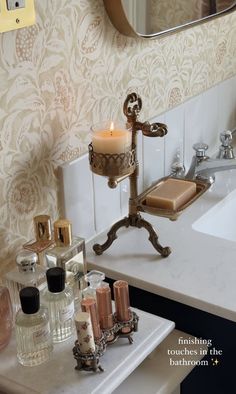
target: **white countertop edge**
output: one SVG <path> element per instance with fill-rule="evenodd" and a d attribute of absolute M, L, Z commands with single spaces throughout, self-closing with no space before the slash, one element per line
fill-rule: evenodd
<path fill-rule="evenodd" d="M 113 371 L 114 376 L 109 376 L 98 386 L 96 388 L 91 394 L 101 394 L 101 388 L 102 390 L 102 394 L 110 394 L 140 365 L 143 361 L 162 341 L 173 331 L 175 327 L 175 323 L 170 321 L 168 327 L 167 325 L 161 335 L 157 333 L 159 330 L 163 330 L 164 323 L 166 325 L 167 320 L 162 318 L 158 316 L 158 321 L 163 320 L 163 325 L 159 327 L 152 333 L 147 337 L 146 342 L 146 347 L 145 351 L 142 350 L 135 360 L 132 360 L 132 367 L 126 368 L 122 374 L 117 374 Z M 123 364 L 127 363 L 126 359 Z M 103 386 L 106 384 L 107 388 Z M 143 343 L 142 346 L 143 348 Z M 120 364 L 119 367 L 120 369 Z"/>
<path fill-rule="evenodd" d="M 95 270 L 99 269 L 104 272 L 107 277 L 114 280 L 126 280 L 129 284 L 129 285 L 140 289 L 166 298 L 200 310 L 234 322 L 236 322 L 236 313 L 231 310 L 222 307 L 216 304 L 211 304 L 193 297 L 189 295 L 179 293 L 177 291 L 150 283 L 113 270 L 106 267 L 99 267 L 97 263 L 94 263 L 87 261 L 88 269 L 90 270 L 94 269 Z"/>

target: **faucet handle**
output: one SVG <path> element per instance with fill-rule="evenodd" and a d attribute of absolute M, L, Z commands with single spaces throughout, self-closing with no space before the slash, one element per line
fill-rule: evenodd
<path fill-rule="evenodd" d="M 222 146 L 227 147 L 229 147 L 231 142 L 232 142 L 232 132 L 229 130 L 227 130 L 220 133 L 220 140 L 222 144 Z"/>
<path fill-rule="evenodd" d="M 224 159 L 233 159 L 235 158 L 233 150 L 233 146 L 231 144 L 233 138 L 232 133 L 230 130 L 227 130 L 220 133 L 220 140 L 222 144 L 219 149 L 219 151 L 217 157 L 217 158 Z"/>
<path fill-rule="evenodd" d="M 202 158 L 206 157 L 206 150 L 208 149 L 208 145 L 205 143 L 195 143 L 193 146 L 193 148 L 196 152 L 196 157 L 200 157 Z"/>

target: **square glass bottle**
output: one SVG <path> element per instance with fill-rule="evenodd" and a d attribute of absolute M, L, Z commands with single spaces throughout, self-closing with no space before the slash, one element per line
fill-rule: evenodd
<path fill-rule="evenodd" d="M 6 286 L 9 290 L 12 304 L 13 312 L 14 317 L 16 313 L 20 308 L 20 304 L 19 291 L 24 288 L 30 286 L 37 287 L 41 292 L 46 286 L 46 269 L 42 267 L 37 264 L 38 260 L 37 254 L 23 249 L 16 255 L 16 267 L 12 270 L 6 273 L 4 282 Z"/>
<path fill-rule="evenodd" d="M 84 276 L 87 271 L 85 255 L 85 242 L 83 238 L 78 237 L 72 237 L 72 229 L 71 222 L 65 219 L 61 219 L 54 223 L 54 234 L 55 242 L 56 246 L 46 251 L 45 254 L 46 263 L 48 268 L 59 267 L 63 268 L 66 272 L 66 283 L 70 285 L 73 289 L 76 303 L 80 301 L 82 297 L 81 295 L 81 291 L 84 286 Z"/>

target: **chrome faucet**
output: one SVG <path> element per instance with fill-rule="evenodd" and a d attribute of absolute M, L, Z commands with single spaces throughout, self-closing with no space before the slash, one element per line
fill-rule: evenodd
<path fill-rule="evenodd" d="M 211 158 L 205 154 L 208 148 L 208 145 L 204 143 L 198 143 L 193 145 L 193 149 L 197 152 L 196 153 L 192 160 L 189 170 L 186 175 L 186 178 L 191 179 L 196 179 L 196 178 L 205 180 L 211 183 L 215 182 L 215 178 L 214 174 L 217 172 L 224 171 L 232 169 L 236 169 L 236 161 L 231 143 L 232 141 L 232 135 L 236 130 L 235 128 L 232 132 L 230 131 L 226 131 L 220 134 L 221 145 L 218 154 L 216 158 Z"/>

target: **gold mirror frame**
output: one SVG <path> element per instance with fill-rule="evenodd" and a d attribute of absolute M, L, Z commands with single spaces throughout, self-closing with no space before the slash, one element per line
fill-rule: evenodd
<path fill-rule="evenodd" d="M 106 11 L 114 27 L 123 35 L 131 37 L 154 38 L 168 34 L 174 33 L 187 28 L 195 26 L 201 23 L 203 23 L 233 11 L 236 9 L 236 2 L 230 7 L 217 13 L 189 22 L 179 26 L 176 26 L 172 28 L 151 34 L 143 34 L 136 31 L 135 30 L 128 20 L 125 12 L 123 7 L 122 0 L 103 0 Z"/>

